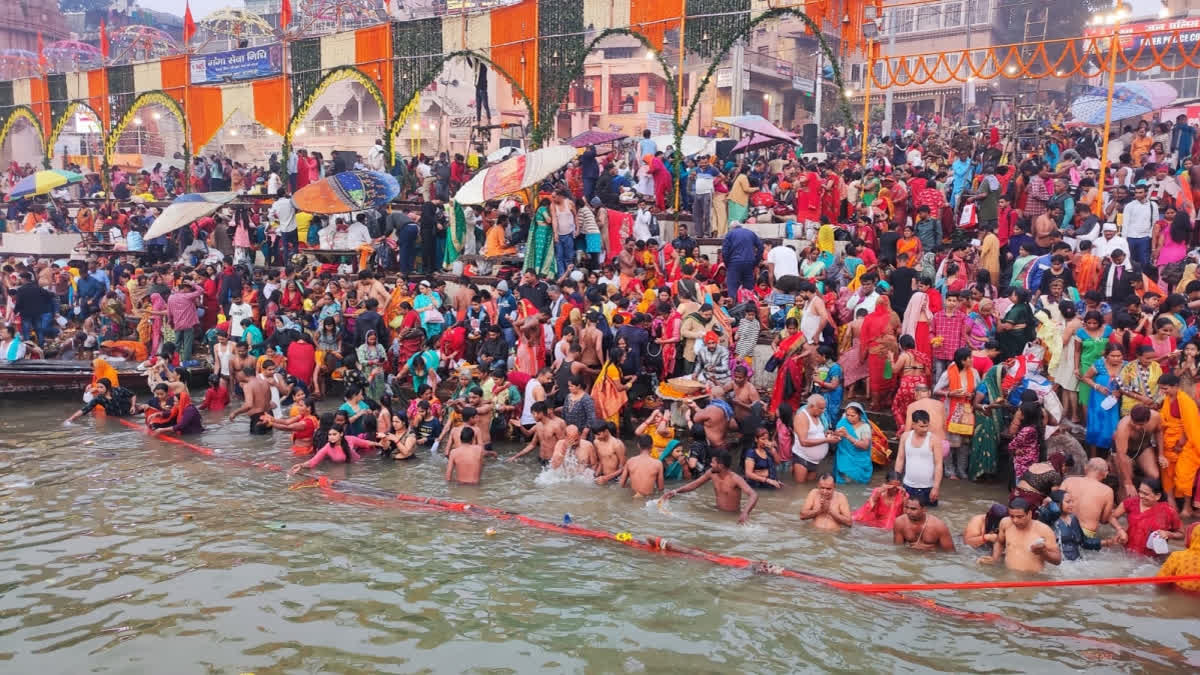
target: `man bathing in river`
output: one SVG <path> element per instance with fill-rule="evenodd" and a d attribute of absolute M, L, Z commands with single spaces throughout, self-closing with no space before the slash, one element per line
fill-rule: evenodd
<path fill-rule="evenodd" d="M 543 400 L 535 403 L 530 407 L 535 422 L 530 431 L 532 437 L 528 444 L 519 452 L 511 457 L 507 461 L 512 462 L 529 453 L 536 447 L 539 449 L 539 460 L 543 467 L 549 464 L 558 441 L 566 437 L 566 424 L 562 419 L 555 416 L 552 408 Z"/>
<path fill-rule="evenodd" d="M 469 426 L 464 426 L 460 431 L 459 439 L 460 443 L 450 451 L 444 479 L 449 483 L 456 478 L 460 484 L 480 484 L 484 455 L 484 447 L 476 443 L 474 429 Z"/>
<path fill-rule="evenodd" d="M 1030 504 L 1022 498 L 1016 498 L 1009 504 L 1008 517 L 1002 520 L 992 554 L 979 559 L 981 564 L 992 564 L 997 562 L 1003 557 L 1005 565 L 1009 569 L 1026 572 L 1041 572 L 1046 562 L 1055 565 L 1060 564 L 1062 557 L 1054 532 L 1050 527 L 1034 518 Z"/>
<path fill-rule="evenodd" d="M 851 527 L 853 522 L 852 512 L 845 494 L 835 490 L 835 480 L 831 473 L 825 472 L 818 477 L 817 486 L 808 493 L 799 515 L 801 520 L 812 520 L 815 528 L 823 530 L 839 530 L 844 527 Z"/>
<path fill-rule="evenodd" d="M 549 465 L 553 469 L 559 469 L 566 463 L 569 456 L 573 454 L 575 458 L 574 464 L 576 471 L 581 472 L 589 470 L 594 471 L 598 465 L 595 447 L 591 442 L 581 438 L 579 428 L 574 425 L 567 425 L 565 429 L 565 438 L 557 442 Z"/>
<path fill-rule="evenodd" d="M 626 463 L 626 449 L 624 443 L 614 436 L 615 427 L 611 422 L 597 421 L 590 427 L 597 456 L 599 478 L 596 479 L 597 484 L 603 484 L 619 473 Z M 606 480 L 605 476 L 610 476 Z"/>
<path fill-rule="evenodd" d="M 248 413 L 250 420 L 250 426 L 249 430 L 251 434 L 265 434 L 270 433 L 272 427 L 261 418 L 272 409 L 271 385 L 266 381 L 258 377 L 253 366 L 247 366 L 238 372 L 237 376 L 244 392 L 245 400 L 244 404 L 228 415 L 228 420 L 232 421 L 238 416 L 244 413 Z"/>
<path fill-rule="evenodd" d="M 662 489 L 664 485 L 664 471 L 662 461 L 654 459 L 650 454 L 653 447 L 653 442 L 650 436 L 644 434 L 638 436 L 637 441 L 640 453 L 627 461 L 618 472 L 601 476 L 595 481 L 599 484 L 607 483 L 619 474 L 620 478 L 619 484 L 623 487 L 628 484 L 632 491 L 635 498 L 645 498 Z"/>
<path fill-rule="evenodd" d="M 746 523 L 758 500 L 757 492 L 747 484 L 744 479 L 731 470 L 732 459 L 728 451 L 721 450 L 713 456 L 710 470 L 706 472 L 699 478 L 681 487 L 664 493 L 661 499 L 665 501 L 679 494 L 693 491 L 707 482 L 712 481 L 717 509 L 731 512 L 741 510 L 738 522 L 742 524 Z M 741 508 L 742 496 L 748 497 L 746 506 Z"/>
<path fill-rule="evenodd" d="M 1125 543 L 1127 536 L 1117 519 L 1112 517 L 1115 506 L 1113 489 L 1103 482 L 1109 476 L 1109 465 L 1106 460 L 1098 457 L 1089 460 L 1085 466 L 1085 476 L 1069 476 L 1061 484 L 1062 489 L 1071 495 L 1076 506 L 1075 516 L 1085 537 L 1093 538 L 1097 537 L 1100 524 L 1106 522 L 1112 525 L 1116 531 L 1116 540 L 1120 543 Z M 1145 407 L 1137 406 L 1131 414 L 1141 408 L 1149 412 Z"/>
<path fill-rule="evenodd" d="M 935 516 L 927 514 L 923 503 L 918 497 L 908 496 L 904 504 L 904 513 L 895 520 L 893 527 L 893 540 L 896 545 L 905 545 L 915 550 L 926 551 L 936 550 L 944 552 L 955 552 L 955 546 L 949 529 L 945 522 Z"/>

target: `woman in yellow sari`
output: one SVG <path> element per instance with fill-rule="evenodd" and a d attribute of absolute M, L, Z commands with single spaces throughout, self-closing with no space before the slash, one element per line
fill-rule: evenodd
<path fill-rule="evenodd" d="M 891 187 L 881 187 L 876 198 L 871 205 L 886 215 L 889 224 L 894 216 L 894 206 Z"/>
<path fill-rule="evenodd" d="M 902 231 L 902 236 L 897 242 L 897 266 L 916 267 L 920 261 L 922 254 L 922 248 L 920 239 L 915 236 L 914 230 L 911 225 L 905 225 Z M 906 261 L 900 261 L 900 257 L 903 253 L 908 255 Z"/>
<path fill-rule="evenodd" d="M 609 352 L 609 357 L 602 366 L 593 387 L 591 395 L 595 405 L 596 418 L 611 422 L 619 427 L 621 414 L 628 401 L 627 391 L 635 376 L 624 377 L 617 364 L 624 360 L 624 352 L 619 348 L 615 348 Z"/>

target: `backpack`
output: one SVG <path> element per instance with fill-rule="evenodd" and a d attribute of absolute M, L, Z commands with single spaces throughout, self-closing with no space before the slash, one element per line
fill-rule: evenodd
<path fill-rule="evenodd" d="M 657 237 L 661 236 L 661 229 L 658 220 L 656 216 L 651 215 L 651 218 L 649 224 L 649 230 L 652 237 Z"/>

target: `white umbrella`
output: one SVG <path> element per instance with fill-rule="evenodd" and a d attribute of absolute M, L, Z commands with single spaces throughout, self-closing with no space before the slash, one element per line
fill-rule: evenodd
<path fill-rule="evenodd" d="M 700 154 L 710 155 L 716 153 L 716 139 L 692 135 L 684 135 L 681 139 L 680 147 L 684 156 L 688 157 Z M 660 150 L 665 152 L 667 147 L 675 147 L 675 137 L 671 135 L 663 135 L 650 138 Z"/>
<path fill-rule="evenodd" d="M 560 145 L 541 149 L 517 156 L 481 170 L 459 189 L 451 200 L 466 205 L 479 204 L 513 194 L 538 183 L 567 164 L 578 155 L 579 150 L 570 146 Z"/>
<path fill-rule="evenodd" d="M 145 240 L 162 236 L 191 223 L 216 211 L 238 196 L 236 192 L 211 192 L 209 193 L 191 193 L 180 196 L 158 216 L 144 236 Z"/>
<path fill-rule="evenodd" d="M 488 154 L 485 159 L 487 164 L 494 164 L 502 161 L 514 156 L 524 154 L 524 150 L 516 147 L 508 146 L 499 149 Z"/>

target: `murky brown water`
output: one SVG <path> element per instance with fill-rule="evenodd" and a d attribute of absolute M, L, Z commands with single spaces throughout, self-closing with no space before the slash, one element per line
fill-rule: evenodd
<path fill-rule="evenodd" d="M 997 612 L 1028 624 L 1114 640 L 1135 650 L 1114 655 L 1068 640 L 951 618 L 918 608 L 692 561 L 644 554 L 600 541 L 567 538 L 501 522 L 456 515 L 332 502 L 313 489 L 289 490 L 288 478 L 205 458 L 106 420 L 59 426 L 72 404 L 8 402 L 0 411 L 0 673 L 174 673 L 552 672 L 774 672 L 1057 671 L 1066 668 L 1134 672 L 1176 672 L 1200 661 L 1200 599 L 1138 587 L 936 592 L 925 595 L 957 608 Z M 366 462 L 327 472 L 388 490 L 465 500 L 557 521 L 568 511 L 579 525 L 667 537 L 689 544 L 846 580 L 922 582 L 1008 578 L 1006 571 L 977 566 L 972 551 L 933 557 L 893 548 L 889 533 L 862 528 L 848 535 L 817 533 L 795 517 L 804 495 L 791 485 L 763 497 L 747 528 L 713 509 L 708 488 L 672 501 L 669 512 L 631 500 L 623 489 L 540 479 L 533 464 L 487 465 L 481 488 L 449 487 L 440 479 L 445 464 L 429 457 L 407 463 Z M 210 416 L 210 428 L 198 442 L 234 456 L 290 463 L 285 437 L 248 437 L 244 419 L 229 425 Z M 1154 574 L 1156 566 L 1109 551 L 1052 570 L 1048 576 L 1079 578 Z M 959 533 L 968 516 L 1002 495 L 1001 489 L 951 483 L 937 512 Z M 849 487 L 852 506 L 865 500 L 867 488 Z"/>

